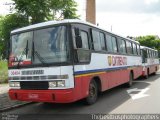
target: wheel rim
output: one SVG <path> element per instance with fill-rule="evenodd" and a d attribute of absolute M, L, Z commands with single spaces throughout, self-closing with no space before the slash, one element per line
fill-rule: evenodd
<path fill-rule="evenodd" d="M 93 83 L 91 85 L 90 83 L 89 92 L 89 97 L 91 98 L 95 98 L 96 94 L 96 88 Z"/>

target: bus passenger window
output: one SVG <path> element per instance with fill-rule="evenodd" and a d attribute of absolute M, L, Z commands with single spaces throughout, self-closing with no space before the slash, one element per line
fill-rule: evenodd
<path fill-rule="evenodd" d="M 137 43 L 137 49 L 138 55 L 141 55 L 140 51 L 140 47 Z"/>
<path fill-rule="evenodd" d="M 106 37 L 107 43 L 106 41 L 107 45 L 107 49 L 109 52 L 113 52 L 116 53 L 118 49 L 117 48 L 117 43 L 116 38 L 109 35 L 106 35 Z"/>
<path fill-rule="evenodd" d="M 116 38 L 114 37 L 112 37 L 112 42 L 113 52 L 116 53 L 118 49 L 117 50 L 117 45 Z"/>
<path fill-rule="evenodd" d="M 94 30 L 92 30 L 93 42 L 94 46 L 94 50 L 99 51 L 103 50 L 102 49 L 101 44 L 99 33 L 100 32 L 98 32 Z"/>
<path fill-rule="evenodd" d="M 102 50 L 106 50 L 105 43 L 105 35 L 103 33 L 99 33 L 100 37 L 101 44 Z"/>
<path fill-rule="evenodd" d="M 128 54 L 132 54 L 133 53 L 132 48 L 131 42 L 127 41 L 126 42 L 127 52 Z"/>
<path fill-rule="evenodd" d="M 112 52 L 112 40 L 110 35 L 106 35 L 106 39 L 107 47 L 108 52 Z"/>
<path fill-rule="evenodd" d="M 84 31 L 81 31 L 81 35 L 82 43 L 82 48 L 87 49 L 89 49 L 89 43 L 88 40 L 89 42 L 88 37 L 88 33 Z"/>
<path fill-rule="evenodd" d="M 136 55 L 137 55 L 137 48 L 135 44 L 136 43 L 132 43 L 133 47 L 133 54 Z"/>
<path fill-rule="evenodd" d="M 126 45 L 124 40 L 120 39 L 118 39 L 119 48 L 119 52 L 125 54 L 126 52 Z"/>

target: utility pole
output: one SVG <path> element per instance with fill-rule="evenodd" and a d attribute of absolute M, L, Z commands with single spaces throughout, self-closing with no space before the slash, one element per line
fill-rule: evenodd
<path fill-rule="evenodd" d="M 86 21 L 92 23 L 92 24 L 96 24 L 96 1 L 94 0 L 87 0 L 86 5 Z"/>

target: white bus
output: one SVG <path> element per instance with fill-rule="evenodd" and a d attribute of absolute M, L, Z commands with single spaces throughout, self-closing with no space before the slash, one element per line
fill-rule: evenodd
<path fill-rule="evenodd" d="M 158 51 L 154 49 L 148 47 L 142 46 L 141 47 L 142 57 L 142 61 L 143 69 L 142 74 L 145 78 L 149 78 L 147 77 L 151 74 L 155 74 L 158 70 L 159 68 L 159 64 Z"/>
<path fill-rule="evenodd" d="M 51 21 L 28 26 L 23 28 L 18 29 L 11 32 L 10 50 L 9 63 L 9 82 L 10 86 L 9 95 L 12 100 L 29 101 L 44 102 L 65 103 L 72 102 L 83 99 L 85 100 L 87 104 L 92 104 L 96 102 L 99 93 L 107 90 L 119 85 L 124 84 L 130 86 L 132 85 L 132 81 L 142 75 L 142 60 L 139 43 L 130 39 L 122 37 L 113 33 L 108 32 L 93 25 L 89 23 L 78 20 L 65 20 L 61 21 Z"/>

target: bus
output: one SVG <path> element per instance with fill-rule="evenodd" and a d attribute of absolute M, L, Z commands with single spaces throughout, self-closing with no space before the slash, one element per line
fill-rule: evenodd
<path fill-rule="evenodd" d="M 140 50 L 140 46 L 139 42 L 123 37 L 107 31 L 89 23 L 80 20 L 76 20 L 68 19 L 70 20 L 54 21 L 50 21 L 28 26 L 14 30 L 11 33 L 10 49 L 9 62 L 9 84 L 10 86 L 9 95 L 12 100 L 28 101 L 43 102 L 64 103 L 68 103 L 80 100 L 84 100 L 88 105 L 95 103 L 97 100 L 99 93 L 120 85 L 125 84 L 129 87 L 132 85 L 132 81 L 142 75 L 142 59 Z"/>
<path fill-rule="evenodd" d="M 142 64 L 143 68 L 142 75 L 143 77 L 148 78 L 150 74 L 156 74 L 157 70 L 158 72 L 159 66 L 159 61 L 158 54 L 158 50 L 153 49 L 145 46 L 140 46 L 142 55 Z"/>

